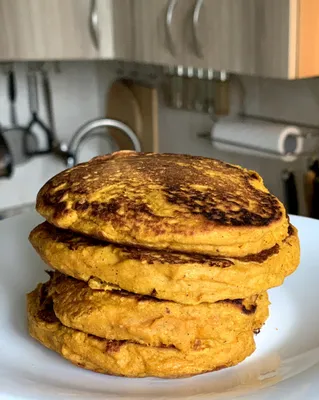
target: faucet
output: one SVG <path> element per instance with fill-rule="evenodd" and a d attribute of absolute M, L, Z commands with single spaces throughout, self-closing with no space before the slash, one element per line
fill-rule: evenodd
<path fill-rule="evenodd" d="M 137 136 L 132 129 L 125 124 L 117 120 L 110 119 L 106 118 L 100 118 L 88 122 L 81 126 L 75 133 L 71 139 L 71 140 L 68 146 L 66 143 L 61 143 L 54 149 L 54 153 L 59 156 L 63 158 L 66 162 L 67 168 L 71 168 L 77 164 L 77 154 L 80 144 L 90 136 L 98 129 L 104 127 L 110 127 L 117 128 L 122 131 L 125 135 L 129 137 L 132 142 L 135 151 L 140 152 L 141 150 L 141 145 L 139 140 Z"/>

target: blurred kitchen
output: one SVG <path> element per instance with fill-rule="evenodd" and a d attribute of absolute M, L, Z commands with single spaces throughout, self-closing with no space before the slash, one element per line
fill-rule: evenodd
<path fill-rule="evenodd" d="M 315 0 L 0 0 L 0 219 L 33 208 L 37 191 L 51 176 L 68 167 L 97 155 L 123 149 L 192 154 L 216 158 L 257 170 L 264 178 L 267 187 L 286 204 L 290 213 L 319 217 L 319 130 L 319 2 Z"/>

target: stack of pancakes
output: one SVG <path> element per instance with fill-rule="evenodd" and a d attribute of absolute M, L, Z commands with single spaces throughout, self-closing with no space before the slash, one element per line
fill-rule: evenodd
<path fill-rule="evenodd" d="M 46 346 L 81 367 L 104 373 L 134 377 L 152 376 L 163 377 L 187 376 L 236 365 L 255 350 L 254 333 L 259 331 L 268 316 L 268 289 L 282 284 L 285 277 L 293 272 L 299 264 L 299 242 L 296 229 L 290 224 L 283 205 L 265 187 L 258 173 L 212 159 L 182 155 L 142 153 L 126 151 L 97 158 L 63 172 L 54 177 L 40 190 L 37 200 L 37 210 L 47 221 L 36 227 L 30 234 L 30 241 L 43 260 L 54 269 L 47 283 L 39 285 L 28 297 L 28 314 L 30 334 Z"/>

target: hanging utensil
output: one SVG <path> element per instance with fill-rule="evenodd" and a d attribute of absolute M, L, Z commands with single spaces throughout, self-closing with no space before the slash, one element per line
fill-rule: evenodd
<path fill-rule="evenodd" d="M 194 77 L 195 68 L 191 67 L 187 67 L 184 72 L 183 75 L 182 87 L 183 101 L 183 108 L 190 111 L 194 110 L 195 106 L 196 90 L 196 85 L 197 81 Z"/>
<path fill-rule="evenodd" d="M 221 71 L 216 73 L 216 77 L 214 81 L 214 91 L 215 89 L 214 98 L 214 111 L 216 115 L 221 116 L 225 116 L 229 115 L 230 109 L 230 80 L 228 75 L 225 71 Z"/>
<path fill-rule="evenodd" d="M 0 133 L 0 179 L 1 177 L 5 177 L 9 178 L 12 175 L 13 171 L 13 161 L 11 152 L 9 147 L 6 141 L 1 132 Z"/>
<path fill-rule="evenodd" d="M 206 72 L 206 79 L 204 80 L 205 94 L 204 110 L 202 111 L 206 112 L 212 116 L 214 115 L 214 82 L 214 70 L 209 68 Z"/>
<path fill-rule="evenodd" d="M 53 147 L 57 147 L 59 143 L 56 136 L 56 130 L 54 116 L 53 103 L 51 85 L 49 76 L 48 72 L 46 68 L 41 68 L 42 81 L 43 95 L 45 106 L 47 116 L 49 125 L 49 128 L 51 131 L 53 146 Z"/>
<path fill-rule="evenodd" d="M 16 80 L 15 73 L 13 65 L 11 65 L 9 69 L 7 78 L 8 82 L 8 97 L 10 105 L 10 118 L 12 127 L 16 127 L 18 124 L 17 120 L 16 105 L 16 98 L 17 94 L 16 85 Z"/>
<path fill-rule="evenodd" d="M 11 127 L 7 129 L 3 129 L 2 134 L 3 137 L 10 149 L 13 162 L 15 167 L 16 166 L 26 162 L 30 157 L 25 153 L 24 148 L 24 139 L 27 134 L 26 128 L 18 125 L 16 107 L 17 92 L 16 85 L 16 78 L 14 69 L 14 65 L 10 63 L 7 68 L 7 88 L 8 98 L 10 105 L 10 113 Z M 27 136 L 28 138 L 28 148 L 34 151 L 37 147 L 38 144 L 35 135 L 31 134 Z"/>
<path fill-rule="evenodd" d="M 29 103 L 31 118 L 26 128 L 26 134 L 24 137 L 24 145 L 25 153 L 31 156 L 45 154 L 52 152 L 54 143 L 54 137 L 52 132 L 50 128 L 39 118 L 38 113 L 38 88 L 37 71 L 29 69 L 27 76 Z M 37 125 L 44 134 L 46 142 L 46 148 L 34 150 L 29 148 L 28 144 L 29 144 L 28 136 L 32 134 Z"/>
<path fill-rule="evenodd" d="M 196 91 L 194 105 L 194 109 L 199 112 L 205 112 L 206 103 L 206 83 L 204 79 L 204 70 L 201 68 L 197 68 L 199 69 L 195 69 L 196 83 Z"/>
<path fill-rule="evenodd" d="M 282 173 L 282 177 L 284 188 L 284 194 L 285 198 L 286 208 L 289 214 L 298 215 L 299 215 L 299 206 L 297 189 L 295 176 L 293 172 L 292 171 L 284 170 Z"/>
<path fill-rule="evenodd" d="M 180 110 L 183 106 L 183 88 L 184 90 L 183 80 L 184 70 L 182 66 L 178 66 L 170 70 L 169 81 L 169 89 L 170 99 L 169 106 Z"/>

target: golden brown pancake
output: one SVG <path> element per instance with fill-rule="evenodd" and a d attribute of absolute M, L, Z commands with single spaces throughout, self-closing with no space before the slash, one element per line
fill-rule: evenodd
<path fill-rule="evenodd" d="M 185 352 L 173 348 L 147 346 L 126 341 L 117 341 L 104 339 L 63 326 L 54 313 L 52 301 L 48 298 L 41 284 L 32 293 L 28 294 L 28 322 L 30 335 L 50 349 L 61 354 L 64 358 L 81 367 L 102 373 L 132 377 L 138 377 L 153 376 L 165 378 L 182 377 L 219 369 L 235 365 L 242 361 L 254 351 L 255 345 L 252 332 L 244 332 L 234 337 L 232 341 L 223 343 L 217 342 L 211 347 L 202 348 Z"/>
<path fill-rule="evenodd" d="M 37 196 L 37 210 L 46 219 L 54 225 L 111 242 L 129 245 L 137 245 L 149 248 L 177 250 L 185 252 L 238 257 L 257 253 L 281 243 L 287 235 L 288 221 L 284 207 L 281 202 L 266 189 L 260 176 L 255 172 L 213 159 L 177 154 L 138 153 L 131 151 L 124 151 L 96 158 L 60 173 L 44 185 Z"/>
<path fill-rule="evenodd" d="M 33 229 L 30 235 L 30 241 L 44 261 L 53 268 L 65 274 L 89 283 L 92 288 L 99 289 L 119 288 L 135 293 L 142 294 L 186 304 L 196 304 L 204 302 L 215 302 L 219 300 L 245 298 L 265 291 L 272 287 L 282 284 L 285 277 L 293 272 L 299 264 L 300 251 L 297 230 L 291 226 L 288 235 L 285 240 L 269 249 L 258 254 L 236 258 L 207 256 L 191 254 L 183 254 L 176 252 L 156 251 L 115 245 L 76 234 L 66 230 L 58 229 L 46 222 Z"/>
<path fill-rule="evenodd" d="M 125 340 L 157 347 L 162 346 L 173 346 L 181 350 L 197 349 L 201 345 L 216 342 L 222 343 L 231 341 L 233 337 L 245 331 L 259 331 L 268 316 L 268 307 L 269 303 L 267 293 L 256 295 L 251 298 L 242 300 L 229 300 L 211 304 L 205 303 L 196 306 L 179 304 L 174 302 L 158 300 L 149 296 L 143 296 L 121 291 L 98 291 L 90 289 L 86 283 L 55 272 L 47 285 L 48 295 L 52 297 L 54 313 L 64 326 L 75 329 L 103 338 L 115 340 Z"/>

